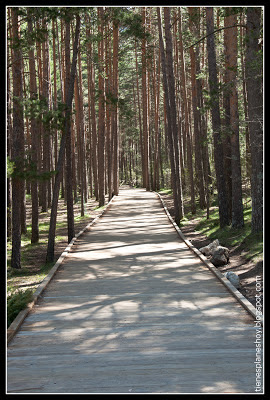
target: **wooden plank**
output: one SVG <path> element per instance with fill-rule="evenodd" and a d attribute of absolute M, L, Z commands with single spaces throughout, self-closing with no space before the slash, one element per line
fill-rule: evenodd
<path fill-rule="evenodd" d="M 236 300 L 222 284 L 178 237 L 162 210 L 154 193 L 137 190 L 122 190 L 109 210 L 89 232 L 80 237 L 33 309 L 8 347 L 8 393 L 216 393 L 254 393 L 255 371 L 255 331 L 253 318 Z"/>

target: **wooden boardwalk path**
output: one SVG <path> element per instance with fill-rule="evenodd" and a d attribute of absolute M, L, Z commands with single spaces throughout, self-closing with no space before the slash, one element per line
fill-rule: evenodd
<path fill-rule="evenodd" d="M 12 340 L 8 348 L 7 393 L 255 393 L 255 341 L 254 319 L 237 301 L 225 287 L 179 237 L 167 217 L 156 194 L 140 189 L 122 189 L 110 208 L 92 229 L 80 237 L 38 302 L 23 323 L 20 330 Z"/>

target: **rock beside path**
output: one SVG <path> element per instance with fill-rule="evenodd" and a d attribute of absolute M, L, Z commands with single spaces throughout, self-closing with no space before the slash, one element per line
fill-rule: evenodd
<path fill-rule="evenodd" d="M 239 288 L 240 286 L 240 281 L 238 275 L 231 271 L 229 271 L 224 274 L 224 276 L 236 287 L 234 288 Z"/>
<path fill-rule="evenodd" d="M 203 255 L 204 254 L 207 257 L 211 257 L 210 260 L 214 266 L 221 266 L 227 264 L 229 261 L 229 249 L 220 245 L 218 239 L 216 239 L 211 243 L 207 246 L 205 246 L 199 249 Z"/>

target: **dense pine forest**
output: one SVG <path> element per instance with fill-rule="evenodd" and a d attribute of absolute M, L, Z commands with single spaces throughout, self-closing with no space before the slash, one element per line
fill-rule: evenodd
<path fill-rule="evenodd" d="M 263 231 L 263 7 L 7 7 L 6 23 L 7 53 L 7 239 L 11 247 L 10 268 L 21 269 L 21 238 L 27 233 L 26 214 L 26 196 L 31 202 L 31 245 L 39 242 L 40 214 L 50 210 L 50 221 L 47 241 L 46 262 L 53 262 L 58 208 L 60 199 L 65 200 L 67 220 L 67 243 L 74 237 L 74 206 L 79 204 L 81 217 L 84 213 L 88 199 L 95 198 L 100 207 L 119 193 L 119 187 L 123 183 L 153 191 L 159 191 L 164 188 L 172 188 L 175 222 L 180 225 L 188 209 L 193 215 L 201 208 L 209 218 L 211 204 L 217 202 L 220 227 L 242 228 L 244 224 L 244 198 L 251 203 L 251 230 L 254 235 Z"/>

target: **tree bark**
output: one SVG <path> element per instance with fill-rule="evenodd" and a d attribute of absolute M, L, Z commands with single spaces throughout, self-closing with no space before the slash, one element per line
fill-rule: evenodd
<path fill-rule="evenodd" d="M 63 167 L 64 158 L 67 136 L 70 132 L 69 127 L 69 123 L 71 111 L 72 102 L 74 91 L 74 85 L 76 69 L 79 36 L 80 30 L 80 18 L 77 14 L 76 19 L 76 23 L 75 36 L 73 48 L 73 56 L 70 77 L 70 82 L 66 98 L 67 99 L 66 104 L 67 111 L 66 112 L 66 123 L 65 130 L 62 135 L 59 152 L 57 165 L 56 168 L 56 172 L 51 211 L 49 232 L 48 241 L 47 251 L 46 262 L 53 262 L 54 258 L 55 232 L 56 228 L 57 210 L 59 194 L 61 179 L 61 175 Z"/>
<path fill-rule="evenodd" d="M 97 133 L 95 103 L 95 73 L 93 61 L 93 49 L 91 41 L 89 41 L 88 46 L 89 51 L 88 64 L 88 75 L 89 79 L 88 90 L 88 104 L 90 108 L 90 115 L 91 119 L 90 119 L 89 123 L 91 123 L 91 146 L 92 166 L 93 170 L 94 190 L 94 194 L 97 201 L 99 197 L 98 186 L 98 169 L 97 146 Z M 90 36 L 90 26 L 88 31 Z"/>
<path fill-rule="evenodd" d="M 81 216 L 84 216 L 84 202 L 87 202 L 87 198 L 88 194 L 87 189 L 87 178 L 85 160 L 85 126 L 84 122 L 83 99 L 83 95 L 82 72 L 80 51 L 80 44 L 79 42 L 78 61 L 78 71 L 77 78 L 75 81 L 75 88 L 77 85 L 78 93 L 78 100 L 77 109 L 79 121 L 78 120 L 79 128 L 77 132 L 80 136 L 77 136 L 78 150 L 79 148 L 78 155 L 79 155 L 78 160 L 78 169 L 80 170 L 81 196 Z"/>
<path fill-rule="evenodd" d="M 43 19 L 42 27 L 46 32 L 45 39 L 42 43 L 42 51 L 43 65 L 42 76 L 43 80 L 42 87 L 42 99 L 46 105 L 46 109 L 49 110 L 50 105 L 49 94 L 49 76 L 50 78 L 49 69 L 49 53 L 48 34 L 47 32 L 48 28 L 47 23 Z M 50 171 L 50 133 L 48 127 L 43 124 L 42 134 L 43 142 L 43 147 L 42 151 L 43 155 L 43 166 L 42 170 L 45 173 Z M 50 198 L 51 192 L 50 187 L 51 179 L 47 179 L 42 182 L 42 212 L 48 212 L 48 206 L 52 203 Z"/>
<path fill-rule="evenodd" d="M 31 191 L 32 213 L 32 224 L 31 243 L 37 243 L 39 240 L 39 226 L 38 222 L 39 218 L 38 201 L 38 184 L 37 179 L 31 180 Z M 29 81 L 30 99 L 32 100 L 37 99 L 37 89 L 36 76 L 35 59 L 34 50 L 31 46 L 28 53 L 29 59 Z M 31 117 L 31 160 L 37 173 L 38 153 L 38 138 L 39 132 L 38 127 L 38 123 L 34 117 Z M 28 8 L 28 31 L 30 35 L 33 31 L 33 27 L 30 13 Z"/>
<path fill-rule="evenodd" d="M 224 164 L 223 151 L 221 139 L 221 125 L 219 103 L 219 92 L 217 76 L 216 55 L 214 37 L 213 33 L 214 29 L 213 11 L 213 7 L 206 7 L 207 37 L 208 64 L 209 72 L 209 80 L 210 94 L 212 102 L 211 106 L 212 122 L 214 145 L 214 159 L 217 185 L 219 209 L 220 226 L 223 227 L 229 224 L 228 202 L 227 197 L 226 185 L 224 173 Z"/>
<path fill-rule="evenodd" d="M 66 177 L 66 189 L 67 211 L 68 237 L 68 242 L 70 242 L 75 235 L 74 221 L 73 198 L 72 160 L 71 124 L 71 120 L 68 108 L 66 115 L 66 167 L 65 171 Z M 67 15 L 65 26 L 66 26 L 65 47 L 65 65 L 66 69 L 65 84 L 65 102 L 67 105 L 68 97 L 67 99 L 68 94 L 69 86 L 71 82 L 70 59 L 70 17 Z"/>
<path fill-rule="evenodd" d="M 181 9 L 179 6 L 179 44 L 180 56 L 181 64 L 180 62 L 181 79 L 181 83 L 183 90 L 182 89 L 183 98 L 184 118 L 186 137 L 187 150 L 186 148 L 188 170 L 190 182 L 191 210 L 192 214 L 195 214 L 196 210 L 195 196 L 194 185 L 194 181 L 192 157 L 191 141 L 190 132 L 189 117 L 187 96 L 186 81 L 186 76 L 184 55 L 182 35 L 182 22 Z M 185 148 L 184 151 L 185 153 Z"/>
<path fill-rule="evenodd" d="M 105 107 L 104 68 L 104 40 L 103 36 L 104 24 L 103 17 L 104 19 L 104 11 L 103 7 L 98 7 L 99 27 L 99 31 L 101 38 L 98 46 L 99 48 L 99 75 L 98 79 L 99 95 L 99 102 L 98 125 L 98 174 L 99 196 L 99 207 L 103 206 L 105 203 L 105 160 L 104 156 L 105 148 Z"/>
<path fill-rule="evenodd" d="M 198 65 L 198 49 L 196 49 L 196 56 L 193 47 L 190 47 L 191 74 L 192 96 L 193 115 L 194 125 L 195 152 L 195 172 L 196 170 L 195 178 L 197 186 L 199 190 L 199 200 L 200 208 L 204 209 L 206 205 L 205 198 L 204 181 L 204 177 L 202 159 L 201 149 L 202 145 L 200 125 L 201 123 L 200 118 L 199 101 L 200 95 L 198 90 L 199 88 L 199 83 L 197 78 L 196 80 L 196 74 L 198 74 L 200 69 Z M 198 22 L 197 13 L 199 8 L 195 7 L 189 7 L 189 22 L 190 30 L 195 34 L 195 26 Z"/>
<path fill-rule="evenodd" d="M 251 162 L 251 186 L 252 208 L 252 231 L 255 233 L 263 230 L 263 98 L 262 75 L 262 68 L 261 51 L 259 42 L 260 36 L 261 14 L 261 7 L 252 7 L 247 9 L 246 63 L 247 92 L 248 104 L 248 115 L 250 138 Z"/>
<path fill-rule="evenodd" d="M 144 157 L 143 184 L 146 190 L 150 190 L 149 173 L 149 122 L 147 100 L 148 102 L 147 89 L 148 82 L 147 77 L 147 71 L 146 48 L 146 39 L 144 34 L 142 41 L 142 46 L 141 50 L 142 54 L 142 97 L 143 119 L 143 146 L 144 150 L 143 155 Z M 144 29 L 144 33 L 146 33 L 146 7 L 142 7 L 142 22 Z"/>
<path fill-rule="evenodd" d="M 159 182 L 159 143 L 158 139 L 159 133 L 159 112 L 160 90 L 160 61 L 156 67 L 155 52 L 153 55 L 153 64 L 152 83 L 153 89 L 154 111 L 154 119 L 155 137 L 154 144 L 155 142 L 154 153 L 154 162 L 153 181 L 153 185 L 152 187 L 154 191 L 159 190 L 160 187 Z"/>
<path fill-rule="evenodd" d="M 112 86 L 113 82 L 112 75 L 112 68 L 111 45 L 111 27 L 108 23 L 105 28 L 105 34 L 106 38 L 105 41 L 105 65 L 106 71 L 105 90 L 107 102 L 106 111 L 106 143 L 107 165 L 107 177 L 108 197 L 109 201 L 111 200 L 113 191 L 112 186 L 113 182 L 112 178 L 113 176 L 112 155 L 113 157 L 112 136 L 112 122 L 113 118 L 112 107 L 112 101 L 110 101 L 110 96 L 112 93 Z"/>
<path fill-rule="evenodd" d="M 118 120 L 119 116 L 118 115 L 119 111 L 118 102 L 118 90 L 119 83 L 118 72 L 118 68 L 119 34 L 119 21 L 115 20 L 113 22 L 113 95 L 115 103 L 113 108 L 112 129 L 113 151 L 113 195 L 118 195 L 119 191 L 119 133 Z"/>
<path fill-rule="evenodd" d="M 241 228 L 244 224 L 242 197 L 242 186 L 241 169 L 240 156 L 239 133 L 238 97 L 236 81 L 237 77 L 237 26 L 237 17 L 230 7 L 227 11 L 231 13 L 228 17 L 228 24 L 232 28 L 227 29 L 228 41 L 228 74 L 230 85 L 230 115 L 231 137 L 231 157 L 232 189 L 232 228 Z"/>
<path fill-rule="evenodd" d="M 172 37 L 170 27 L 170 7 L 164 7 L 165 36 L 166 42 L 166 66 L 167 72 L 168 92 L 169 96 L 170 118 L 172 133 L 174 154 L 175 164 L 175 172 L 177 192 L 177 200 L 179 204 L 179 220 L 175 223 L 179 224 L 184 215 L 183 201 L 182 196 L 182 186 L 180 164 L 179 137 L 178 132 L 176 111 L 175 90 L 175 83 L 173 67 L 172 42 Z"/>
<path fill-rule="evenodd" d="M 176 173 L 175 156 L 173 144 L 173 138 L 171 122 L 171 118 L 169 98 L 169 94 L 167 72 L 167 65 L 165 57 L 165 52 L 163 38 L 160 11 L 159 7 L 157 7 L 158 26 L 159 32 L 159 40 L 161 55 L 161 60 L 163 79 L 163 88 L 164 92 L 165 100 L 164 104 L 166 105 L 166 118 L 164 118 L 165 124 L 166 135 L 168 139 L 169 151 L 170 156 L 171 174 L 171 181 L 173 192 L 174 206 L 175 218 L 175 222 L 178 224 L 180 221 L 180 212 L 178 198 L 178 193 L 176 181 Z M 167 118 L 167 123 L 165 122 Z"/>
<path fill-rule="evenodd" d="M 229 29 L 224 29 L 224 39 L 225 61 L 225 65 L 224 78 L 225 90 L 223 94 L 223 105 L 225 114 L 223 124 L 224 122 L 223 135 L 224 163 L 224 171 L 226 183 L 228 198 L 228 209 L 230 221 L 231 221 L 232 211 L 232 176 L 231 151 L 231 131 L 230 122 L 231 118 L 230 113 L 230 93 L 229 88 L 230 84 L 229 71 L 229 48 L 228 33 Z M 227 17 L 225 15 L 224 24 L 225 28 L 229 26 L 229 22 Z"/>
<path fill-rule="evenodd" d="M 11 8 L 12 24 L 12 43 L 13 47 L 12 56 L 13 95 L 13 120 L 11 156 L 14 163 L 14 171 L 12 179 L 12 244 L 11 267 L 17 269 L 21 269 L 21 202 L 23 194 L 22 191 L 23 190 L 22 181 L 18 174 L 22 169 L 23 162 L 22 155 L 24 151 L 24 124 L 22 100 L 23 90 L 21 55 L 21 49 L 19 43 L 19 26 L 17 10 L 16 8 Z"/>
<path fill-rule="evenodd" d="M 138 72 L 139 74 L 138 68 L 138 64 L 137 47 L 137 43 L 135 38 L 135 52 L 136 72 L 136 77 L 137 97 L 138 108 L 139 126 L 139 130 L 140 138 L 139 138 L 141 157 L 141 165 L 143 185 L 144 187 L 144 179 L 145 181 L 144 174 L 144 169 L 145 171 L 144 164 L 144 157 L 143 138 L 142 127 L 141 108 L 140 96 L 139 85 L 139 81 Z"/>

